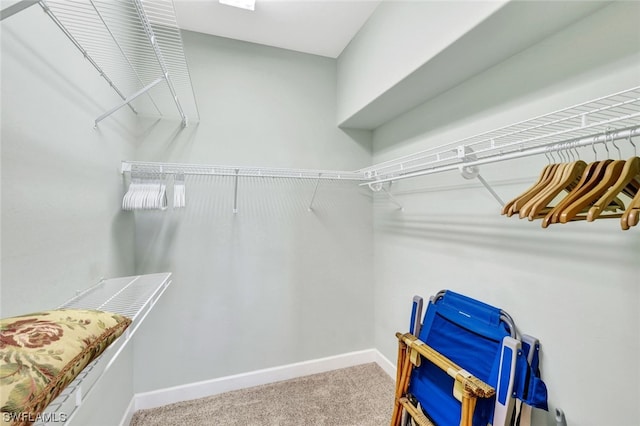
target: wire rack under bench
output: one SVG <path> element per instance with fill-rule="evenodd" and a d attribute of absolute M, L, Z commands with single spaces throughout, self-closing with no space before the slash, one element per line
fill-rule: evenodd
<path fill-rule="evenodd" d="M 102 355 L 88 365 L 43 412 L 42 419 L 53 419 L 56 423 L 36 423 L 36 425 L 68 423 L 91 391 L 115 361 L 157 301 L 171 283 L 171 273 L 157 273 L 152 274 L 108 279 L 104 280 L 84 291 L 59 307 L 62 308 L 93 309 L 117 313 L 130 318 L 132 322 L 123 335 L 114 342 L 104 351 Z"/>

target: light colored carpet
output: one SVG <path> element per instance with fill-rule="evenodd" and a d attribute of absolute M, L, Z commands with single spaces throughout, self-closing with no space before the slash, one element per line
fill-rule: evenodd
<path fill-rule="evenodd" d="M 392 414 L 394 391 L 394 382 L 375 362 L 308 376 L 286 381 L 234 391 L 200 399 L 176 403 L 158 408 L 136 411 L 130 426 L 225 425 L 295 426 L 306 425 L 331 426 L 369 426 L 388 425 Z"/>

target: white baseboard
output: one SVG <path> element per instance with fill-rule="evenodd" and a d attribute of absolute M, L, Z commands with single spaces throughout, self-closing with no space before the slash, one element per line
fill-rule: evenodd
<path fill-rule="evenodd" d="M 123 418 L 121 426 L 125 426 L 129 424 L 136 410 L 153 408 L 173 403 L 215 395 L 221 393 L 305 376 L 368 363 L 375 362 L 391 377 L 395 379 L 395 366 L 376 349 L 368 349 L 339 355 L 244 373 L 183 385 L 153 391 L 135 394 Z"/>
<path fill-rule="evenodd" d="M 396 365 L 387 358 L 380 352 L 376 349 L 373 349 L 374 353 L 375 361 L 394 381 L 396 378 L 396 372 L 397 368 Z"/>
<path fill-rule="evenodd" d="M 134 395 L 131 400 L 129 404 L 125 413 L 124 414 L 119 426 L 126 426 L 130 425 L 131 422 L 134 414 L 136 410 L 135 401 L 136 403 L 136 396 Z"/>

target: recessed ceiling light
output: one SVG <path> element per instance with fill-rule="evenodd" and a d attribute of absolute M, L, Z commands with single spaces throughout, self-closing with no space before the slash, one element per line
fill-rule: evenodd
<path fill-rule="evenodd" d="M 255 0 L 219 0 L 219 3 L 222 4 L 226 5 L 240 8 L 253 11 L 255 10 Z"/>

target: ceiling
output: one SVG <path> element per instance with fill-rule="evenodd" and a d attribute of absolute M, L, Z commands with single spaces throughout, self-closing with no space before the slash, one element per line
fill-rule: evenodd
<path fill-rule="evenodd" d="M 216 0 L 173 0 L 178 24 L 182 29 L 297 51 L 336 59 L 373 12 L 382 0 L 256 0 L 255 11 L 247 10 L 221 4 Z"/>

